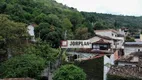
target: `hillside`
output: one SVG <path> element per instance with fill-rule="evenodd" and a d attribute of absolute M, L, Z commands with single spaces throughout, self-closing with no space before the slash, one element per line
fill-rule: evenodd
<path fill-rule="evenodd" d="M 119 28 L 123 27 L 134 28 L 142 28 L 142 22 L 141 24 L 142 20 L 142 17 L 128 16 L 119 15 L 105 14 L 98 13 L 92 12 L 81 12 L 84 17 L 91 22 L 96 23 L 94 22 L 99 22 L 107 28 Z"/>
<path fill-rule="evenodd" d="M 87 39 L 93 36 L 94 36 L 94 29 L 105 29 L 112 28 L 116 29 L 122 27 L 127 27 L 133 29 L 141 28 L 142 26 L 142 17 L 126 16 L 119 15 L 103 14 L 96 13 L 80 12 L 73 8 L 71 8 L 56 2 L 55 0 L 1 0 L 0 3 L 0 13 L 3 14 L 9 15 L 9 19 L 12 20 L 14 20 L 16 22 L 20 22 L 28 24 L 37 24 L 37 26 L 35 30 L 35 33 L 37 38 L 39 37 L 44 41 L 45 41 L 49 42 L 52 47 L 59 47 L 60 40 L 67 39 Z"/>

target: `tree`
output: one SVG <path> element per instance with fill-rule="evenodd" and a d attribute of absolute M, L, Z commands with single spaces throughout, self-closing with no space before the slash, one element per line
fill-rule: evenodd
<path fill-rule="evenodd" d="M 61 66 L 61 68 L 60 68 L 56 71 L 54 75 L 53 80 L 86 80 L 86 75 L 81 68 L 78 67 L 73 65 L 63 65 L 65 66 Z"/>
<path fill-rule="evenodd" d="M 80 27 L 76 29 L 75 32 L 76 32 L 75 35 L 75 39 L 84 40 L 84 39 L 88 39 L 89 35 L 88 30 L 88 28 L 84 27 Z"/>
<path fill-rule="evenodd" d="M 60 40 L 61 40 L 63 36 L 61 35 L 63 35 L 62 32 L 63 32 L 61 28 L 56 27 L 47 23 L 43 23 L 39 24 L 39 25 L 35 30 L 35 32 L 38 34 L 35 36 L 40 36 L 41 40 L 44 41 L 48 42 L 50 45 L 51 46 L 55 48 L 58 48 L 60 45 Z M 39 32 L 40 35 L 38 35 Z"/>
<path fill-rule="evenodd" d="M 127 36 L 126 35 L 126 40 L 124 41 L 129 42 L 135 42 L 135 39 L 133 37 Z"/>
<path fill-rule="evenodd" d="M 46 22 L 48 18 L 46 14 L 42 13 L 41 14 L 35 17 L 35 21 L 38 25 L 40 22 Z"/>
<path fill-rule="evenodd" d="M 68 18 L 64 18 L 62 22 L 62 26 L 64 30 L 71 30 L 72 26 L 73 26 L 69 19 Z"/>
<path fill-rule="evenodd" d="M 25 24 L 16 22 L 9 20 L 7 15 L 0 15 L 0 35 L 1 37 L 4 41 L 4 46 L 6 50 L 8 55 L 13 55 L 21 52 L 17 52 L 20 51 L 21 49 L 24 45 L 23 42 L 25 41 L 23 41 L 26 37 L 27 35 L 28 37 L 26 26 Z M 10 54 L 13 52 L 15 54 Z"/>
<path fill-rule="evenodd" d="M 39 78 L 40 75 L 42 70 L 45 68 L 45 61 L 44 59 L 33 54 L 22 54 L 24 55 L 20 55 L 9 59 L 1 64 L 0 69 L 1 75 L 0 73 L 0 78 L 19 78 L 28 77 L 35 78 Z"/>
<path fill-rule="evenodd" d="M 58 16 L 54 14 L 49 14 L 47 17 L 48 20 L 46 21 L 51 25 L 53 25 L 57 27 L 61 27 L 61 22 Z"/>
<path fill-rule="evenodd" d="M 95 30 L 99 30 L 106 29 L 109 27 L 105 27 L 105 25 L 101 22 L 99 21 L 95 23 L 94 28 Z"/>
<path fill-rule="evenodd" d="M 41 43 L 39 43 L 35 45 L 32 45 L 28 47 L 26 47 L 25 52 L 25 53 L 30 54 L 36 54 L 34 55 L 39 56 L 44 59 L 48 62 L 49 61 L 54 61 L 57 57 L 59 53 L 59 50 L 52 48 L 45 42 Z"/>

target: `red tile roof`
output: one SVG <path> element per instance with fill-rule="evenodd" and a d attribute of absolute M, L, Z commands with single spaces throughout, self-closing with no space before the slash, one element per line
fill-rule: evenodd
<path fill-rule="evenodd" d="M 102 44 L 111 44 L 111 43 L 103 41 L 105 40 L 103 39 L 99 39 L 101 40 L 95 42 L 93 43 Z"/>

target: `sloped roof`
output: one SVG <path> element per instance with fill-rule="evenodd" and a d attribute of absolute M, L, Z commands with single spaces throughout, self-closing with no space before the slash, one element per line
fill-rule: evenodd
<path fill-rule="evenodd" d="M 140 52 L 134 52 L 129 55 L 138 56 L 142 56 L 142 51 L 138 51 Z"/>
<path fill-rule="evenodd" d="M 124 46 L 126 46 L 133 47 L 131 46 L 136 47 L 142 47 L 142 42 L 126 42 L 125 41 Z"/>
<path fill-rule="evenodd" d="M 110 40 L 120 41 L 120 39 L 116 39 L 106 36 L 102 36 L 97 34 L 96 33 L 94 37 L 98 37 L 103 39 Z M 91 39 L 91 38 L 90 37 L 90 39 Z"/>
<path fill-rule="evenodd" d="M 108 29 L 104 30 L 95 30 L 95 32 L 105 32 L 103 31 L 107 32 L 105 31 L 111 31 L 115 33 L 119 33 L 115 30 L 113 29 Z"/>
<path fill-rule="evenodd" d="M 102 44 L 111 44 L 111 43 L 103 41 L 105 40 L 103 39 L 99 39 L 101 40 L 95 42 L 93 43 Z"/>
<path fill-rule="evenodd" d="M 109 75 L 113 75 L 117 76 L 115 75 L 120 76 L 125 78 L 128 77 L 132 77 L 141 78 L 142 80 L 142 75 L 139 71 L 139 69 L 136 65 L 136 67 L 130 66 L 111 66 L 111 67 L 108 73 Z"/>

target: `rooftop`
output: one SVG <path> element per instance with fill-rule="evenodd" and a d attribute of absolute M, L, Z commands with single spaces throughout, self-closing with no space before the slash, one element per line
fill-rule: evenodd
<path fill-rule="evenodd" d="M 105 39 L 100 39 L 100 40 L 93 43 L 98 44 L 110 44 L 112 43 L 106 42 L 103 40 Z"/>
<path fill-rule="evenodd" d="M 107 32 L 105 31 L 111 31 L 115 33 L 119 33 L 115 30 L 113 29 L 108 29 L 104 30 L 95 30 L 95 32 L 105 32 L 103 31 Z"/>
<path fill-rule="evenodd" d="M 142 47 L 142 42 L 126 42 L 125 41 L 124 46 L 134 46 L 137 47 L 135 46 Z"/>
<path fill-rule="evenodd" d="M 113 75 L 115 75 L 125 77 L 133 77 L 142 78 L 142 74 L 139 72 L 139 68 L 136 66 L 137 67 L 127 66 L 111 66 L 110 70 L 109 70 L 108 74 Z"/>
<path fill-rule="evenodd" d="M 92 38 L 96 37 L 103 38 L 101 39 L 111 40 L 120 41 L 120 39 L 117 39 L 106 36 L 102 36 L 97 34 Z M 91 37 L 90 39 L 92 39 Z"/>

